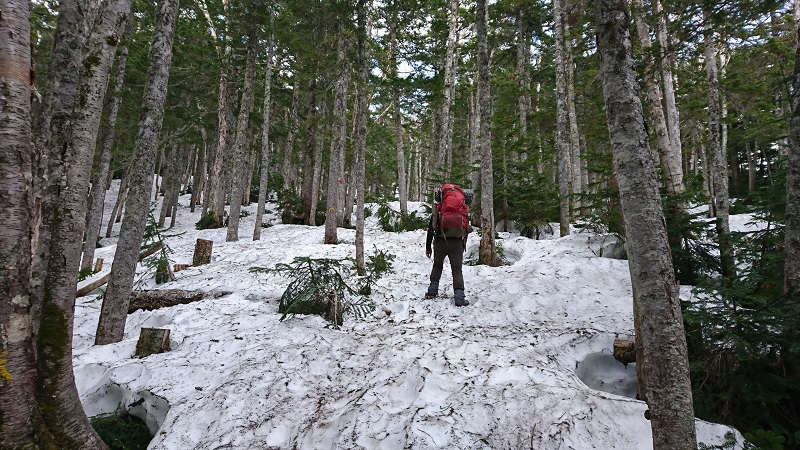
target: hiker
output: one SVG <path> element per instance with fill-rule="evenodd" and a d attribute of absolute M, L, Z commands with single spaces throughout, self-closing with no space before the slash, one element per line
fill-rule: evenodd
<path fill-rule="evenodd" d="M 435 298 L 438 294 L 439 282 L 443 269 L 445 256 L 449 259 L 452 273 L 455 303 L 458 307 L 470 305 L 465 297 L 462 267 L 467 238 L 472 229 L 469 223 L 469 206 L 473 196 L 471 190 L 463 190 L 459 185 L 449 184 L 443 184 L 435 193 L 435 207 L 430 219 L 426 239 L 426 257 L 430 258 L 433 252 L 433 266 L 430 276 L 430 284 L 424 298 Z"/>

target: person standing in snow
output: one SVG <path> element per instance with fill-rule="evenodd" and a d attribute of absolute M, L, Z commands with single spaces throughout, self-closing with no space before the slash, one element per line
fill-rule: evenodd
<path fill-rule="evenodd" d="M 472 229 L 469 223 L 469 205 L 472 199 L 472 190 L 464 190 L 457 185 L 445 184 L 436 191 L 434 211 L 429 221 L 426 239 L 426 257 L 430 258 L 433 253 L 433 265 L 430 277 L 430 284 L 424 298 L 435 298 L 438 294 L 439 282 L 443 270 L 445 257 L 449 259 L 453 280 L 455 305 L 459 307 L 470 305 L 465 296 L 462 267 L 467 238 Z"/>

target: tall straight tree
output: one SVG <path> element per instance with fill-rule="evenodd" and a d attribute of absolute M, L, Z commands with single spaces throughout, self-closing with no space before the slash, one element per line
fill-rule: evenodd
<path fill-rule="evenodd" d="M 399 78 L 398 74 L 399 54 L 398 32 L 397 5 L 397 1 L 395 0 L 393 4 L 394 8 L 392 24 L 390 26 L 390 50 L 391 54 L 390 63 L 391 65 L 390 70 L 392 82 L 392 97 L 395 139 L 397 162 L 398 186 L 398 191 L 401 216 L 405 216 L 408 212 L 407 201 L 404 142 L 402 122 L 402 110 L 400 101 Z"/>
<path fill-rule="evenodd" d="M 267 58 L 265 76 L 265 85 L 263 105 L 262 134 L 262 143 L 261 168 L 259 187 L 259 196 L 253 236 L 253 240 L 260 240 L 262 226 L 262 222 L 268 191 L 268 185 L 270 162 L 270 151 L 271 147 L 270 138 L 271 100 L 271 94 L 273 67 L 273 58 L 274 38 L 270 37 L 267 46 Z"/>
<path fill-rule="evenodd" d="M 139 253 L 149 212 L 149 201 L 151 197 L 154 166 L 163 119 L 172 57 L 172 46 L 179 9 L 178 0 L 159 0 L 154 33 L 150 53 L 150 61 L 135 143 L 135 159 L 131 171 L 130 186 L 126 204 L 126 212 L 123 219 L 108 286 L 104 297 L 96 335 L 95 343 L 99 345 L 120 342 L 123 337 L 129 302 Z"/>
<path fill-rule="evenodd" d="M 561 0 L 553 0 L 553 9 L 555 36 L 555 59 L 556 83 L 556 145 L 558 152 L 558 177 L 560 208 L 560 236 L 570 235 L 570 220 L 571 216 L 570 205 L 570 196 L 572 179 L 571 168 L 570 146 L 568 138 L 568 110 L 566 88 L 567 80 L 565 66 L 565 47 L 562 23 L 563 19 Z"/>
<path fill-rule="evenodd" d="M 672 151 L 678 155 L 682 155 L 682 146 L 679 119 L 679 113 L 676 102 L 673 69 L 675 62 L 674 51 L 670 49 L 667 28 L 667 15 L 663 8 L 660 0 L 653 0 L 653 5 L 658 21 L 657 33 L 659 46 L 659 58 L 664 89 L 664 103 L 666 111 L 665 115 L 668 124 L 668 128 Z"/>
<path fill-rule="evenodd" d="M 345 17 L 338 17 L 339 22 L 337 26 L 337 76 L 335 83 L 333 122 L 333 138 L 331 143 L 330 160 L 328 176 L 326 212 L 324 244 L 338 244 L 337 229 L 337 218 L 339 206 L 340 189 L 343 189 L 344 175 L 341 170 L 345 153 L 347 122 L 347 87 L 349 83 L 349 68 L 347 62 L 347 36 L 344 25 Z"/>
<path fill-rule="evenodd" d="M 481 238 L 479 250 L 479 264 L 492 265 L 497 265 L 497 252 L 495 240 L 494 202 L 493 204 L 494 190 L 491 138 L 491 99 L 489 89 L 489 59 L 487 30 L 488 12 L 486 5 L 486 0 L 476 0 L 476 22 L 478 61 L 478 100 L 480 112 L 480 123 L 478 143 L 481 155 L 481 201 L 480 205 L 481 217 Z"/>
<path fill-rule="evenodd" d="M 459 0 L 449 0 L 448 16 L 448 35 L 446 45 L 446 51 L 444 65 L 444 77 L 443 94 L 441 114 L 441 123 L 439 135 L 440 142 L 438 146 L 438 150 L 444 157 L 444 168 L 443 172 L 448 178 L 452 172 L 453 154 L 453 115 L 451 110 L 454 98 L 457 60 L 457 55 L 456 44 L 458 40 L 458 22 Z"/>
<path fill-rule="evenodd" d="M 226 241 L 238 241 L 239 218 L 244 190 L 250 183 L 249 171 L 245 170 L 245 156 L 249 132 L 249 117 L 253 110 L 255 81 L 256 59 L 258 48 L 258 36 L 254 29 L 249 36 L 244 82 L 239 115 L 237 120 L 234 144 L 234 171 L 233 171 L 229 221 L 227 230 Z"/>
<path fill-rule="evenodd" d="M 711 26 L 711 13 L 707 7 L 703 9 L 704 25 L 703 29 L 708 92 L 708 117 L 709 133 L 708 137 L 709 145 L 708 153 L 710 162 L 712 202 L 712 212 L 716 220 L 716 227 L 721 258 L 723 276 L 730 277 L 734 276 L 733 251 L 729 236 L 730 232 L 730 224 L 729 220 L 730 204 L 728 181 L 728 170 L 727 159 L 721 142 L 721 124 L 719 80 L 714 32 Z"/>
<path fill-rule="evenodd" d="M 666 119 L 662 105 L 662 93 L 656 77 L 656 69 L 650 35 L 650 28 L 646 20 L 642 0 L 633 0 L 632 7 L 640 43 L 644 56 L 644 79 L 647 95 L 647 103 L 651 119 L 650 123 L 655 135 L 656 144 L 666 192 L 671 195 L 679 194 L 684 191 L 683 180 L 682 158 L 680 153 L 676 153 L 669 133 Z"/>
<path fill-rule="evenodd" d="M 786 182 L 785 243 L 784 292 L 789 293 L 797 292 L 800 287 L 800 41 L 795 40 L 795 62 L 793 79 L 792 114 L 790 126 Z M 796 38 L 800 38 L 800 0 L 794 0 L 794 29 Z"/>
<path fill-rule="evenodd" d="M 85 244 L 83 250 L 81 269 L 86 269 L 92 266 L 96 247 L 93 243 L 97 242 L 102 222 L 106 191 L 107 191 L 106 180 L 109 174 L 111 158 L 116 136 L 115 129 L 124 80 L 125 70 L 127 63 L 128 53 L 127 38 L 129 37 L 133 22 L 131 19 L 128 24 L 123 40 L 124 44 L 118 53 L 116 66 L 114 70 L 113 83 L 113 92 L 109 101 L 106 132 L 103 138 L 100 151 L 99 166 L 92 183 L 89 199 L 89 206 L 90 210 L 88 215 Z"/>
<path fill-rule="evenodd" d="M 357 49 L 358 81 L 356 85 L 356 108 L 354 146 L 356 163 L 353 184 L 356 190 L 356 265 L 359 273 L 364 274 L 366 270 L 365 260 L 364 243 L 365 210 L 364 206 L 366 185 L 365 180 L 365 162 L 366 152 L 368 108 L 367 87 L 369 72 L 369 57 L 367 41 L 369 30 L 367 23 L 367 11 L 366 0 L 357 0 Z"/>
<path fill-rule="evenodd" d="M 637 353 L 637 364 L 643 365 L 645 383 L 655 450 L 693 450 L 697 448 L 686 342 L 681 316 L 678 286 L 675 279 L 655 169 L 650 153 L 642 106 L 639 98 L 629 35 L 630 15 L 626 0 L 597 0 L 596 8 L 597 44 L 608 124 L 627 240 L 629 266 L 634 297 L 634 317 L 637 339 L 642 344 Z"/>

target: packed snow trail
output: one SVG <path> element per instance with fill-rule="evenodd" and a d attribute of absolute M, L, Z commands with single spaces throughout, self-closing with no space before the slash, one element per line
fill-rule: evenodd
<path fill-rule="evenodd" d="M 195 231 L 199 212 L 191 216 L 184 206 L 178 216 L 179 226 L 167 233 L 172 263 L 190 263 L 196 238 L 214 240 L 212 263 L 175 273 L 178 280 L 158 287 L 233 292 L 228 296 L 152 311 L 138 311 L 129 315 L 124 340 L 117 344 L 92 347 L 101 301 L 92 295 L 78 299 L 75 330 L 75 372 L 87 415 L 106 413 L 144 399 L 129 412 L 146 419 L 155 435 L 149 449 L 562 449 L 652 449 L 650 425 L 644 417 L 644 402 L 587 387 L 575 370 L 584 359 L 609 356 L 614 338 L 632 335 L 632 304 L 627 261 L 598 257 L 605 238 L 584 234 L 536 241 L 501 232 L 503 252 L 513 264 L 499 267 L 464 266 L 468 307 L 454 307 L 449 267 L 446 263 L 438 298 L 423 299 L 432 262 L 424 256 L 425 231 L 386 233 L 370 219 L 365 236 L 368 255 L 376 248 L 394 255 L 394 272 L 383 277 L 373 291 L 374 314 L 358 321 L 349 317 L 341 330 L 334 330 L 319 316 L 293 316 L 280 323 L 277 305 L 287 280 L 249 273 L 247 268 L 291 262 L 295 256 L 341 258 L 354 256 L 354 230 L 339 229 L 340 245 L 322 245 L 323 227 L 276 225 L 264 230 L 260 241 L 225 242 L 225 229 Z M 139 359 L 131 358 L 141 327 L 170 328 L 172 351 Z M 633 368 L 608 370 L 600 366 L 587 372 L 600 386 L 630 383 Z M 697 421 L 699 442 L 722 444 L 729 427 Z M 471 235 L 466 259 L 474 259 L 479 241 Z M 114 245 L 97 250 L 109 268 Z M 241 230 L 253 229 L 252 216 L 242 217 Z"/>

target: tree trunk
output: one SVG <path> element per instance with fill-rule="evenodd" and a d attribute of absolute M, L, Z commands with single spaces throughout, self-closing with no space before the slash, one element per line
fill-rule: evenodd
<path fill-rule="evenodd" d="M 665 188 L 668 195 L 674 195 L 682 193 L 685 189 L 683 185 L 682 158 L 680 153 L 676 153 L 672 145 L 665 115 L 662 106 L 662 96 L 660 87 L 656 78 L 654 61 L 651 53 L 652 47 L 650 36 L 650 28 L 645 20 L 642 0 L 634 0 L 632 5 L 640 44 L 642 49 L 644 61 L 644 78 L 647 94 L 647 101 L 652 127 L 656 142 Z"/>
<path fill-rule="evenodd" d="M 269 176 L 271 143 L 269 139 L 269 132 L 271 113 L 271 89 L 273 66 L 273 53 L 274 41 L 271 37 L 268 44 L 267 57 L 267 64 L 265 78 L 265 86 L 263 106 L 262 133 L 262 143 L 261 168 L 259 187 L 259 197 L 253 236 L 253 240 L 260 240 L 263 216 L 265 211 L 265 204 L 269 193 L 268 182 Z"/>
<path fill-rule="evenodd" d="M 672 152 L 680 157 L 683 154 L 679 121 L 679 112 L 676 105 L 673 67 L 675 63 L 674 51 L 667 50 L 670 48 L 667 31 L 667 19 L 666 14 L 663 9 L 660 0 L 655 0 L 653 4 L 655 8 L 659 23 L 658 30 L 659 51 L 661 64 L 661 70 L 664 87 L 664 102 L 666 110 L 665 118 L 666 118 Z"/>
<path fill-rule="evenodd" d="M 789 293 L 796 293 L 800 285 L 800 42 L 796 42 L 796 52 L 793 79 L 792 114 L 790 125 L 786 182 L 785 237 L 785 275 L 784 292 Z M 794 0 L 794 27 L 796 37 L 800 37 L 800 0 Z"/>
<path fill-rule="evenodd" d="M 444 156 L 444 160 L 445 166 L 443 172 L 448 177 L 452 174 L 453 150 L 453 118 L 452 107 L 454 96 L 456 71 L 457 63 L 456 46 L 458 39 L 458 22 L 459 0 L 450 0 L 448 12 L 448 36 L 446 44 L 446 49 L 444 65 L 443 95 L 440 122 L 439 138 L 440 140 L 438 147 L 439 154 Z"/>
<path fill-rule="evenodd" d="M 479 264 L 496 266 L 498 262 L 495 240 L 495 226 L 493 196 L 493 167 L 491 141 L 491 99 L 489 89 L 489 59 L 487 30 L 488 12 L 486 6 L 486 0 L 478 0 L 476 4 L 476 21 L 478 60 L 478 99 L 480 111 L 480 129 L 478 142 L 482 156 L 481 163 L 481 238 L 479 250 Z"/>
<path fill-rule="evenodd" d="M 704 35 L 705 55 L 708 87 L 709 143 L 710 170 L 713 183 L 713 194 L 712 199 L 713 209 L 716 219 L 716 227 L 721 258 L 723 276 L 728 277 L 734 276 L 733 251 L 729 236 L 730 232 L 729 216 L 730 202 L 728 184 L 728 169 L 727 159 L 721 144 L 721 127 L 718 72 L 716 61 L 715 42 L 710 23 L 710 13 L 704 9 Z"/>
<path fill-rule="evenodd" d="M 207 141 L 206 130 L 202 126 L 198 127 L 202 137 L 202 143 L 197 151 L 195 166 L 195 169 L 192 178 L 192 190 L 190 202 L 190 212 L 194 214 L 196 205 L 200 204 L 201 196 L 204 200 L 207 196 L 203 195 L 206 183 L 205 183 L 207 167 Z M 205 210 L 202 210 L 203 214 L 205 214 Z"/>
<path fill-rule="evenodd" d="M 83 252 L 81 270 L 91 267 L 94 257 L 96 245 L 102 224 L 103 215 L 106 192 L 108 188 L 105 181 L 109 174 L 112 151 L 115 141 L 115 129 L 128 55 L 128 49 L 127 44 L 120 49 L 115 69 L 113 94 L 109 102 L 106 133 L 103 139 L 98 171 L 95 180 L 92 184 L 89 200 L 89 216 L 87 222 L 86 236 Z M 131 21 L 129 21 L 122 41 L 127 41 L 132 27 Z"/>
<path fill-rule="evenodd" d="M 258 36 L 252 31 L 248 48 L 244 82 L 241 103 L 236 128 L 234 147 L 234 167 L 232 179 L 233 187 L 231 193 L 230 212 L 226 238 L 226 242 L 238 241 L 239 218 L 241 209 L 243 195 L 246 186 L 249 191 L 250 179 L 250 171 L 244 166 L 244 162 L 250 158 L 246 155 L 248 151 L 249 117 L 252 112 L 254 104 L 254 96 L 256 61 L 256 56 L 258 44 Z"/>
<path fill-rule="evenodd" d="M 365 166 L 368 113 L 369 115 L 367 91 L 369 72 L 369 54 L 366 40 L 370 33 L 370 28 L 367 23 L 366 0 L 357 0 L 357 14 L 358 38 L 357 45 L 358 81 L 356 85 L 356 93 L 357 115 L 354 120 L 355 124 L 354 147 L 355 158 L 357 162 L 353 176 L 353 186 L 356 192 L 356 227 L 355 248 L 357 270 L 360 276 L 366 273 L 364 244 L 365 210 L 364 206 L 365 196 Z"/>
<path fill-rule="evenodd" d="M 596 3 L 597 42 L 604 96 L 627 238 L 629 266 L 634 296 L 634 311 L 637 340 L 643 344 L 637 358 L 643 368 L 655 450 L 697 449 L 687 351 L 679 301 L 679 292 L 672 265 L 655 169 L 650 155 L 642 107 L 637 92 L 637 82 L 629 33 L 630 17 L 625 0 L 600 0 Z"/>
<path fill-rule="evenodd" d="M 314 128 L 313 137 L 313 150 L 310 169 L 311 176 L 307 177 L 310 183 L 310 207 L 308 223 L 313 226 L 320 225 L 316 223 L 317 209 L 320 196 L 322 180 L 322 173 L 324 146 L 325 146 L 324 134 L 319 127 L 326 123 L 328 112 L 328 105 L 324 98 L 317 97 L 317 101 L 321 101 L 319 111 L 315 114 L 316 122 L 318 126 Z"/>
<path fill-rule="evenodd" d="M 556 47 L 555 52 L 556 86 L 556 146 L 558 150 L 558 175 L 560 210 L 560 236 L 566 236 L 570 234 L 570 220 L 571 216 L 570 199 L 572 176 L 570 150 L 567 132 L 568 124 L 567 100 L 566 87 L 567 81 L 565 67 L 565 48 L 562 23 L 563 21 L 561 0 L 553 0 L 553 9 Z"/>
<path fill-rule="evenodd" d="M 296 79 L 293 88 L 292 105 L 289 111 L 288 126 L 285 151 L 283 157 L 281 172 L 283 180 L 283 189 L 288 192 L 293 189 L 292 176 L 292 161 L 294 153 L 294 147 L 295 133 L 298 127 L 298 117 L 297 110 L 299 107 L 299 98 L 300 92 L 298 80 L 300 74 L 295 74 Z M 315 77 L 311 78 L 309 90 L 311 93 L 311 104 L 313 105 L 316 94 L 316 82 Z M 315 111 L 310 110 L 309 115 L 311 116 L 310 123 L 314 124 Z"/>
<path fill-rule="evenodd" d="M 109 219 L 105 236 L 107 238 L 111 238 L 114 223 L 119 222 L 121 218 L 125 200 L 127 197 L 128 186 L 130 178 L 131 169 L 132 165 L 130 163 L 125 171 L 125 174 L 121 182 L 116 201 L 111 213 Z"/>
<path fill-rule="evenodd" d="M 572 40 L 569 34 L 569 22 L 562 17 L 561 24 L 563 28 L 562 36 L 562 40 L 564 47 L 564 59 L 566 75 L 566 98 L 569 120 L 569 136 L 570 158 L 571 184 L 571 193 L 573 196 L 573 208 L 572 212 L 573 216 L 577 215 L 581 213 L 582 203 L 580 196 L 582 192 L 582 177 L 581 172 L 582 162 L 579 136 L 578 121 L 576 110 L 574 65 L 572 51 Z"/>
<path fill-rule="evenodd" d="M 222 226 L 224 214 L 226 181 L 225 176 L 225 162 L 230 141 L 228 121 L 232 107 L 228 85 L 229 58 L 225 57 L 220 71 L 219 92 L 219 103 L 217 133 L 213 166 L 209 175 L 209 211 L 214 214 L 215 221 L 217 226 Z M 226 49 L 226 53 L 231 52 Z"/>
<path fill-rule="evenodd" d="M 177 194 L 180 182 L 178 170 L 180 155 L 179 144 L 174 143 L 169 151 L 165 149 L 162 154 L 162 166 L 163 164 L 162 177 L 163 199 L 157 223 L 159 227 L 163 227 L 167 216 L 171 213 L 172 205 L 173 190 Z"/>
<path fill-rule="evenodd" d="M 518 141 L 521 145 L 518 147 L 521 152 L 526 147 L 527 135 L 527 117 L 531 109 L 531 99 L 530 90 L 531 86 L 530 67 L 530 25 L 527 19 L 523 15 L 520 8 L 517 19 L 517 72 L 519 96 L 518 99 L 518 112 L 519 128 Z"/>
<path fill-rule="evenodd" d="M 480 108 L 474 93 L 470 93 L 469 100 L 470 109 L 469 114 L 469 162 L 472 167 L 477 167 L 480 159 L 478 152 L 478 144 L 480 129 Z M 480 183 L 480 169 L 474 169 L 469 172 L 470 187 L 477 190 Z M 480 206 L 480 198 L 476 198 L 474 206 Z"/>
<path fill-rule="evenodd" d="M 129 196 L 112 267 L 112 276 L 104 297 L 95 341 L 97 345 L 119 342 L 123 337 L 129 299 L 133 284 L 138 253 L 143 237 L 147 218 L 152 185 L 153 166 L 163 119 L 172 55 L 172 46 L 178 11 L 178 0 L 162 0 L 159 2 L 150 56 L 150 62 L 137 134 L 135 142 L 135 159 L 131 175 Z"/>
<path fill-rule="evenodd" d="M 337 228 L 340 192 L 343 187 L 344 180 L 341 171 L 345 154 L 347 119 L 346 109 L 347 97 L 347 89 L 349 81 L 347 62 L 347 38 L 343 27 L 340 23 L 338 27 L 337 62 L 336 66 L 339 71 L 335 83 L 335 92 L 333 118 L 334 123 L 333 130 L 333 138 L 331 144 L 330 159 L 328 180 L 324 244 L 338 244 Z"/>
<path fill-rule="evenodd" d="M 0 359 L 5 360 L 0 375 L 0 438 L 0 448 L 34 448 L 39 445 L 47 445 L 50 437 L 45 430 L 38 430 L 42 414 L 36 401 L 37 369 L 34 336 L 36 313 L 30 275 L 32 254 L 31 245 L 34 234 L 35 199 L 30 186 L 34 152 L 30 117 L 32 95 L 30 45 L 31 2 L 27 0 L 0 0 L 0 35 L 5 36 L 0 49 L 0 87 L 3 118 L 0 122 L 0 155 L 0 172 L 4 174 L 0 180 L 0 207 L 5 213 L 0 216 L 0 259 L 4 262 L 0 268 L 0 330 Z M 56 442 L 50 441 L 49 445 L 56 446 Z"/>
<path fill-rule="evenodd" d="M 405 216 L 408 214 L 407 201 L 408 200 L 406 188 L 405 159 L 404 150 L 402 120 L 402 113 L 400 103 L 400 95 L 398 85 L 399 81 L 398 74 L 398 60 L 397 55 L 399 51 L 397 40 L 397 19 L 395 15 L 394 22 L 391 26 L 390 33 L 391 68 L 393 113 L 397 163 L 398 183 L 397 181 L 400 210 L 400 215 Z"/>

